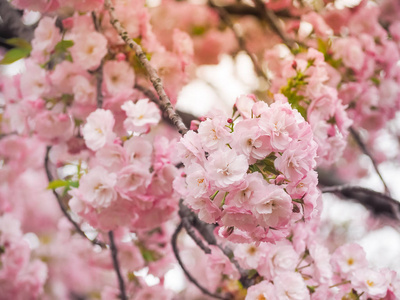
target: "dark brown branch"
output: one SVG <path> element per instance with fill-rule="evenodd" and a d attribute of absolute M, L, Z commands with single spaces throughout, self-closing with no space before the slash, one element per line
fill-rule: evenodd
<path fill-rule="evenodd" d="M 97 99 L 96 103 L 98 108 L 102 108 L 103 104 L 102 84 L 103 82 L 103 71 L 104 59 L 102 59 L 100 64 L 98 68 L 94 71 L 94 73 L 96 77 L 96 95 Z M 100 32 L 101 30 L 100 24 L 99 20 L 94 12 L 91 13 L 93 23 L 95 28 L 97 32 Z"/>
<path fill-rule="evenodd" d="M 263 19 L 262 11 L 261 11 L 256 8 L 252 6 L 240 3 L 235 3 L 237 4 L 230 4 L 222 6 L 221 7 L 223 8 L 231 15 L 245 16 L 250 15 L 255 17 L 259 19 Z M 292 16 L 288 10 L 281 10 L 279 11 L 275 11 L 275 15 L 282 18 L 299 19 L 301 19 L 297 16 Z"/>
<path fill-rule="evenodd" d="M 376 162 L 371 153 L 362 140 L 360 136 L 356 130 L 352 127 L 350 127 L 349 130 L 353 138 L 357 144 L 364 154 L 368 156 L 370 159 L 376 172 L 383 184 L 385 191 L 386 194 L 390 195 L 390 191 L 378 168 L 378 166 Z"/>
<path fill-rule="evenodd" d="M 181 259 L 177 245 L 177 239 L 179 234 L 183 227 L 182 221 L 176 229 L 173 235 L 172 236 L 171 242 L 174 254 L 178 262 L 189 281 L 191 282 L 197 287 L 205 294 L 211 297 L 218 299 L 227 300 L 232 298 L 227 298 L 223 297 L 217 294 L 212 293 L 205 288 L 201 285 L 199 283 L 190 273 L 186 268 Z"/>
<path fill-rule="evenodd" d="M 250 58 L 252 62 L 257 75 L 263 77 L 267 82 L 270 86 L 270 80 L 261 67 L 258 63 L 256 58 L 255 55 L 248 50 L 245 39 L 244 38 L 240 32 L 236 29 L 229 15 L 226 10 L 222 7 L 215 5 L 213 1 L 212 0 L 208 0 L 209 6 L 215 9 L 218 13 L 222 21 L 231 29 L 234 34 L 236 39 L 238 42 L 240 49 L 241 49 L 246 52 L 246 53 Z"/>
<path fill-rule="evenodd" d="M 83 237 L 88 240 L 94 245 L 97 245 L 104 249 L 108 246 L 103 242 L 96 239 L 96 238 L 92 240 L 87 237 L 80 227 L 72 218 L 68 212 L 66 207 L 64 205 L 63 201 L 54 189 L 52 189 L 52 191 L 57 200 L 58 203 L 61 210 L 64 215 L 68 220 L 74 227 L 77 232 Z M 46 173 L 49 183 L 54 180 L 49 168 L 49 153 L 52 147 L 48 146 L 46 150 L 45 160 L 44 164 L 46 172 Z"/>
<path fill-rule="evenodd" d="M 150 80 L 154 87 L 159 97 L 160 103 L 160 109 L 166 112 L 167 116 L 171 120 L 178 130 L 180 134 L 184 135 L 188 130 L 181 118 L 175 111 L 164 89 L 163 84 L 161 79 L 157 73 L 156 69 L 151 65 L 146 55 L 142 49 L 133 39 L 128 37 L 128 33 L 123 27 L 120 22 L 117 18 L 111 0 L 105 0 L 105 6 L 109 13 L 110 17 L 110 22 L 117 31 L 120 36 L 129 47 L 134 50 L 137 57 L 147 72 Z"/>
<path fill-rule="evenodd" d="M 108 236 L 109 234 L 109 239 L 111 254 L 114 268 L 117 275 L 119 285 L 120 293 L 120 297 L 122 300 L 126 300 L 128 299 L 126 293 L 125 287 L 125 283 L 121 275 L 119 263 L 117 255 L 118 255 L 118 251 L 116 246 L 115 244 L 113 231 L 109 231 Z"/>
<path fill-rule="evenodd" d="M 144 94 L 149 100 L 153 102 L 159 106 L 160 104 L 159 98 L 153 93 L 153 91 L 141 85 L 137 84 L 135 84 L 134 88 L 138 90 Z M 185 125 L 189 128 L 192 120 L 197 120 L 198 118 L 192 114 L 176 110 L 176 112 L 180 117 Z M 164 111 L 163 114 L 163 119 L 169 124 L 173 126 L 175 126 L 170 118 L 169 119 L 167 115 Z"/>
<path fill-rule="evenodd" d="M 253 280 L 249 279 L 247 271 L 242 269 L 239 264 L 234 257 L 233 252 L 229 249 L 218 244 L 216 239 L 213 233 L 215 226 L 204 222 L 198 219 L 198 218 L 188 207 L 183 204 L 183 200 L 181 198 L 179 205 L 180 208 L 179 213 L 182 223 L 188 234 L 193 240 L 206 254 L 210 254 L 211 250 L 208 246 L 204 245 L 203 241 L 197 236 L 193 228 L 195 228 L 206 241 L 210 245 L 216 246 L 228 257 L 232 264 L 234 264 L 241 276 L 240 281 L 245 288 L 246 288 L 254 284 Z"/>
<path fill-rule="evenodd" d="M 383 193 L 380 193 L 370 189 L 362 187 L 349 185 L 342 185 L 338 186 L 324 187 L 320 189 L 324 193 L 332 193 L 339 194 L 347 198 L 353 199 L 357 201 L 373 211 L 377 215 L 384 215 L 396 220 L 400 221 L 400 202 Z"/>
<path fill-rule="evenodd" d="M 211 249 L 203 243 L 203 242 L 196 234 L 194 229 L 191 225 L 187 218 L 183 218 L 182 221 L 183 226 L 185 229 L 187 233 L 198 246 L 207 254 L 211 254 Z"/>
<path fill-rule="evenodd" d="M 303 44 L 292 39 L 286 36 L 286 35 L 280 26 L 278 17 L 275 15 L 273 11 L 267 8 L 262 0 L 252 0 L 255 5 L 257 10 L 258 10 L 262 13 L 262 17 L 269 25 L 274 32 L 280 37 L 284 44 L 286 44 L 290 49 L 294 49 L 296 47 L 296 43 L 300 45 L 304 46 Z"/>
<path fill-rule="evenodd" d="M 0 0 L 0 37 L 3 39 L 7 39 L 17 37 L 22 38 L 29 42 L 32 40 L 34 31 L 34 26 L 29 26 L 25 25 L 22 21 L 22 16 L 23 12 L 13 8 L 11 4 L 6 0 Z M 11 46 L 1 41 L 0 42 L 0 46 L 8 48 L 11 48 Z"/>

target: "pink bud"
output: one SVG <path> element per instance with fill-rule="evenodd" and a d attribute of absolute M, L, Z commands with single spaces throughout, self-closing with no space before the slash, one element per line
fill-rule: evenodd
<path fill-rule="evenodd" d="M 228 118 L 227 121 L 229 124 L 232 124 L 233 122 L 234 121 L 230 118 Z"/>
<path fill-rule="evenodd" d="M 70 29 L 74 26 L 73 25 L 74 22 L 72 17 L 68 17 L 70 18 L 67 18 L 63 20 L 62 21 L 62 22 L 64 29 Z"/>
<path fill-rule="evenodd" d="M 57 116 L 59 121 L 61 122 L 66 121 L 70 118 L 69 117 L 67 114 L 62 113 Z"/>
<path fill-rule="evenodd" d="M 292 68 L 296 70 L 297 68 L 297 62 L 294 60 L 292 64 Z"/>
<path fill-rule="evenodd" d="M 44 100 L 39 98 L 40 99 L 34 100 L 36 101 L 31 102 L 32 107 L 39 110 L 43 109 L 45 105 L 45 101 Z"/>
<path fill-rule="evenodd" d="M 114 139 L 113 143 L 118 145 L 122 145 L 122 140 L 118 137 Z"/>
<path fill-rule="evenodd" d="M 119 53 L 116 55 L 116 59 L 118 62 L 123 61 L 126 59 L 126 55 L 123 53 Z"/>
<path fill-rule="evenodd" d="M 191 121 L 190 130 L 196 131 L 199 127 L 200 122 L 197 120 L 193 120 Z"/>

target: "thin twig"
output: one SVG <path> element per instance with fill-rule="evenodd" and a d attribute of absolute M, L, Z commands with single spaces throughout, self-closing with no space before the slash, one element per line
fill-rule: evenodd
<path fill-rule="evenodd" d="M 161 103 L 158 97 L 149 89 L 141 85 L 137 84 L 135 84 L 134 88 L 138 90 L 144 94 L 145 96 L 149 98 L 149 100 L 153 102 L 159 106 L 161 105 Z"/>
<path fill-rule="evenodd" d="M 188 207 L 183 204 L 183 200 L 181 198 L 179 205 L 179 215 L 181 219 L 183 225 L 188 234 L 199 247 L 207 254 L 211 254 L 211 249 L 203 243 L 203 241 L 195 234 L 194 227 L 209 245 L 213 245 L 218 247 L 223 253 L 235 266 L 239 272 L 241 276 L 240 281 L 245 288 L 246 288 L 254 284 L 252 280 L 248 276 L 248 272 L 241 267 L 235 258 L 232 251 L 228 247 L 223 247 L 217 243 L 217 241 L 213 233 L 214 226 L 206 223 L 198 219 L 198 218 Z"/>
<path fill-rule="evenodd" d="M 102 85 L 103 81 L 103 71 L 104 59 L 102 59 L 100 64 L 98 68 L 94 71 L 94 73 L 96 77 L 96 85 L 97 103 L 97 107 L 102 109 L 103 103 Z M 95 28 L 97 32 L 101 32 L 101 28 L 99 20 L 94 12 L 91 13 L 93 23 Z"/>
<path fill-rule="evenodd" d="M 102 84 L 103 80 L 103 66 L 104 62 L 102 59 L 100 65 L 95 71 L 96 79 L 96 86 L 97 102 L 97 106 L 98 108 L 102 108 L 103 104 Z"/>
<path fill-rule="evenodd" d="M 160 101 L 160 109 L 166 112 L 168 116 L 177 128 L 180 134 L 184 135 L 188 130 L 181 118 L 175 111 L 164 89 L 163 84 L 161 79 L 157 73 L 156 69 L 151 65 L 140 45 L 137 44 L 133 39 L 128 37 L 128 33 L 123 27 L 120 22 L 116 17 L 115 10 L 110 0 L 105 0 L 105 6 L 109 13 L 110 17 L 110 22 L 117 31 L 120 36 L 129 47 L 134 50 L 136 55 L 143 66 L 146 70 L 148 74 L 149 78 L 155 89 L 159 97 Z"/>
<path fill-rule="evenodd" d="M 125 287 L 125 283 L 121 274 L 117 254 L 118 256 L 118 251 L 116 246 L 115 244 L 113 231 L 109 231 L 108 236 L 109 234 L 110 246 L 110 247 L 112 258 L 114 268 L 117 275 L 119 285 L 120 293 L 120 297 L 122 300 L 126 300 L 128 299 L 126 293 Z"/>
<path fill-rule="evenodd" d="M 209 0 L 208 2 L 210 7 L 211 7 L 217 11 L 221 19 L 232 31 L 239 45 L 240 49 L 241 49 L 246 52 L 246 53 L 250 58 L 252 62 L 257 75 L 263 77 L 267 82 L 270 86 L 270 80 L 261 67 L 258 63 L 256 58 L 255 55 L 248 50 L 245 39 L 242 35 L 237 29 L 233 23 L 229 15 L 226 10 L 222 7 L 215 5 L 213 1 Z"/>
<path fill-rule="evenodd" d="M 368 149 L 362 140 L 358 132 L 352 127 L 350 127 L 349 130 L 356 143 L 357 143 L 359 147 L 365 155 L 367 155 L 370 159 L 376 172 L 383 184 L 385 190 L 385 194 L 390 195 L 390 191 L 378 168 L 378 166 L 370 151 Z"/>
<path fill-rule="evenodd" d="M 72 218 L 68 212 L 66 207 L 64 205 L 62 200 L 55 190 L 53 188 L 52 191 L 57 200 L 58 203 L 61 210 L 64 215 L 68 220 L 74 227 L 77 232 L 83 237 L 88 240 L 94 245 L 97 245 L 104 249 L 105 248 L 107 248 L 107 244 L 97 239 L 96 238 L 92 240 L 87 237 L 80 227 Z M 48 146 L 46 150 L 45 160 L 44 164 L 47 176 L 49 183 L 54 179 L 50 171 L 49 166 L 49 153 L 52 147 Z"/>
<path fill-rule="evenodd" d="M 183 218 L 181 219 L 183 226 L 188 234 L 192 239 L 199 247 L 201 249 L 207 254 L 211 254 L 211 249 L 203 243 L 203 242 L 196 234 L 194 229 L 191 225 L 187 218 Z"/>
<path fill-rule="evenodd" d="M 358 200 L 362 200 L 365 206 L 373 206 L 376 213 L 392 213 L 397 220 L 400 220 L 400 203 L 388 195 L 366 188 L 358 186 L 346 185 L 341 185 L 337 186 L 333 186 L 320 188 L 323 193 L 337 193 L 341 194 L 346 197 L 352 198 Z M 381 201 L 380 206 L 380 211 L 377 210 L 377 205 L 374 205 L 370 200 L 373 199 L 378 199 Z M 383 203 L 387 205 L 385 207 Z"/>
<path fill-rule="evenodd" d="M 286 44 L 290 49 L 294 49 L 296 45 L 296 43 L 300 45 L 305 46 L 300 42 L 296 41 L 286 36 L 279 23 L 279 20 L 275 14 L 271 10 L 267 8 L 262 0 L 253 0 L 253 2 L 256 7 L 262 14 L 263 19 L 267 22 L 273 31 L 280 37 L 284 44 Z"/>
<path fill-rule="evenodd" d="M 189 281 L 191 282 L 197 287 L 205 294 L 211 297 L 218 299 L 227 300 L 231 298 L 226 298 L 221 296 L 217 294 L 212 293 L 205 288 L 201 285 L 198 282 L 189 272 L 186 268 L 181 259 L 177 245 L 177 238 L 179 234 L 183 227 L 183 223 L 181 222 L 176 229 L 173 235 L 172 236 L 171 242 L 174 254 L 178 262 Z"/>

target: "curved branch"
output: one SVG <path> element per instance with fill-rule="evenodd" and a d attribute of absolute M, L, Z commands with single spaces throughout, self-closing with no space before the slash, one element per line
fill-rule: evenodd
<path fill-rule="evenodd" d="M 260 11 L 262 15 L 262 19 L 266 21 L 274 32 L 280 37 L 284 44 L 285 44 L 291 49 L 295 48 L 296 47 L 296 43 L 304 47 L 305 46 L 302 42 L 296 41 L 286 36 L 285 32 L 282 29 L 279 23 L 279 20 L 275 13 L 266 7 L 266 6 L 262 0 L 252 0 L 254 4 L 256 7 L 256 9 Z"/>
<path fill-rule="evenodd" d="M 350 127 L 349 130 L 352 136 L 357 144 L 364 154 L 368 156 L 370 159 L 376 172 L 380 179 L 383 184 L 385 191 L 386 194 L 390 195 L 390 191 L 378 168 L 378 166 L 370 151 L 368 149 L 362 140 L 358 132 L 352 127 Z"/>
<path fill-rule="evenodd" d="M 189 281 L 191 282 L 197 287 L 205 294 L 216 299 L 228 300 L 231 298 L 225 298 L 217 294 L 212 293 L 205 288 L 201 285 L 198 282 L 189 272 L 186 268 L 181 259 L 177 245 L 177 238 L 179 234 L 183 227 L 183 223 L 181 222 L 176 229 L 172 236 L 171 242 L 174 254 L 178 262 Z"/>
<path fill-rule="evenodd" d="M 337 186 L 325 187 L 321 188 L 322 193 L 335 193 L 343 195 L 344 197 L 351 198 L 359 202 L 368 208 L 372 209 L 375 214 L 387 215 L 388 216 L 399 221 L 400 221 L 400 203 L 396 200 L 385 194 L 366 188 L 357 186 L 347 185 L 341 185 Z"/>
<path fill-rule="evenodd" d="M 252 62 L 257 75 L 263 77 L 267 82 L 269 86 L 270 84 L 270 80 L 261 67 L 258 63 L 256 58 L 255 55 L 248 50 L 244 37 L 239 32 L 236 28 L 227 12 L 223 7 L 215 5 L 213 1 L 212 0 L 208 0 L 208 2 L 209 6 L 216 10 L 218 13 L 221 19 L 232 31 L 233 32 L 238 43 L 240 48 L 241 49 L 246 52 L 246 53 L 250 58 Z"/>
<path fill-rule="evenodd" d="M 96 238 L 92 240 L 87 237 L 80 227 L 72 218 L 69 214 L 60 197 L 54 189 L 52 189 L 52 191 L 57 200 L 58 203 L 61 210 L 64 215 L 68 220 L 74 227 L 77 232 L 83 237 L 88 240 L 94 245 L 97 245 L 104 249 L 105 248 L 107 248 L 107 244 L 97 239 Z M 48 146 L 46 150 L 45 160 L 44 165 L 49 183 L 54 180 L 54 179 L 49 169 L 49 153 L 52 147 Z"/>
<path fill-rule="evenodd" d="M 232 264 L 234 264 L 241 276 L 240 281 L 245 288 L 246 288 L 254 284 L 252 280 L 248 276 L 248 272 L 241 267 L 233 255 L 232 250 L 226 247 L 223 247 L 217 243 L 217 241 L 213 233 L 215 226 L 204 222 L 199 219 L 188 207 L 183 204 L 183 200 L 181 198 L 179 205 L 179 215 L 181 219 L 183 225 L 188 234 L 193 240 L 206 254 L 210 254 L 211 250 L 208 246 L 204 245 L 203 241 L 197 236 L 193 228 L 195 228 L 209 245 L 213 245 L 218 247 L 224 254 L 224 255 L 228 257 Z"/>
<path fill-rule="evenodd" d="M 109 13 L 110 17 L 110 22 L 117 31 L 120 36 L 124 41 L 131 49 L 135 51 L 137 57 L 146 70 L 149 76 L 149 78 L 155 89 L 159 97 L 161 110 L 165 112 L 169 118 L 177 128 L 180 134 L 184 135 L 188 130 L 181 118 L 175 111 L 164 89 L 163 84 L 161 79 L 157 73 L 156 69 L 151 65 L 140 45 L 137 44 L 133 39 L 128 37 L 128 33 L 123 27 L 120 22 L 117 18 L 114 9 L 112 5 L 111 0 L 105 0 L 105 6 Z"/>
<path fill-rule="evenodd" d="M 114 268 L 117 275 L 119 285 L 120 293 L 120 297 L 122 300 L 126 300 L 128 299 L 126 293 L 125 287 L 125 283 L 121 274 L 117 254 L 118 256 L 118 251 L 116 246 L 115 244 L 113 231 L 109 231 L 108 236 L 109 234 L 110 246 L 111 254 Z"/>
<path fill-rule="evenodd" d="M 153 93 L 153 91 L 148 88 L 138 84 L 135 84 L 134 88 L 140 91 L 141 92 L 148 98 L 153 102 L 160 106 L 160 102 L 158 97 Z M 189 128 L 192 120 L 196 120 L 199 118 L 191 114 L 177 110 L 176 111 L 176 112 L 182 120 L 183 123 Z M 165 113 L 161 114 L 163 115 L 163 119 L 169 124 L 173 126 L 175 126 L 171 120 Z"/>

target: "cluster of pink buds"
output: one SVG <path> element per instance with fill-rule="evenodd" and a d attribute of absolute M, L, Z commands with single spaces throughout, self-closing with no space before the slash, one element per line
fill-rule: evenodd
<path fill-rule="evenodd" d="M 253 95 L 239 97 L 236 102 L 235 111 L 231 119 L 221 114 L 214 114 L 200 123 L 197 132 L 191 130 L 182 138 L 180 146 L 185 167 L 183 177 L 175 182 L 187 204 L 196 212 L 203 221 L 220 225 L 219 234 L 235 242 L 267 241 L 273 242 L 288 235 L 292 223 L 307 220 L 313 216 L 319 193 L 317 189 L 317 176 L 314 170 L 317 145 L 314 141 L 311 128 L 298 111 L 291 108 L 284 95 L 275 95 L 275 102 L 269 106 L 264 102 L 256 100 Z"/>

